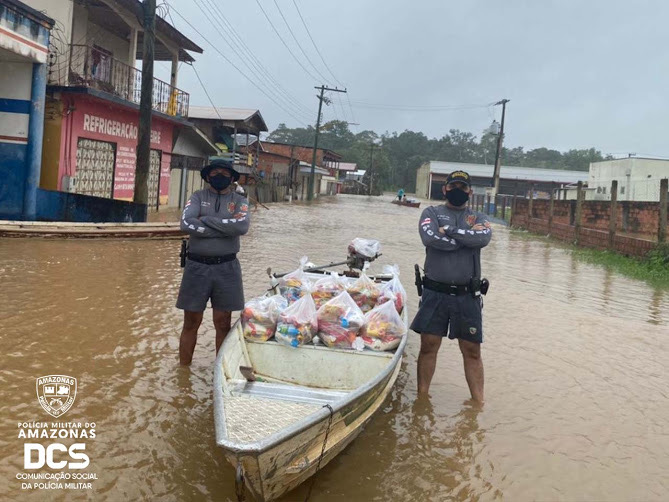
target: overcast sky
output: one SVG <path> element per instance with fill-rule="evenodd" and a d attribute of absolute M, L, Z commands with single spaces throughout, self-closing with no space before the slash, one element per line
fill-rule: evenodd
<path fill-rule="evenodd" d="M 499 121 L 502 107 L 491 108 L 484 105 L 507 97 L 506 146 L 547 147 L 560 150 L 594 147 L 605 153 L 669 156 L 669 84 L 668 38 L 669 1 L 619 0 L 419 0 L 411 2 L 395 0 L 295 0 L 323 57 L 337 79 L 348 87 L 352 110 L 345 95 L 336 96 L 325 112 L 325 119 L 338 118 L 360 123 L 351 130 L 400 131 L 407 129 L 423 132 L 430 137 L 440 137 L 453 128 L 469 131 L 479 136 L 495 116 Z M 271 132 L 281 121 L 292 127 L 314 122 L 318 103 L 313 86 L 322 84 L 337 85 L 313 47 L 292 0 L 276 0 L 304 51 L 327 81 L 323 81 L 295 44 L 273 0 L 258 0 L 289 47 L 316 79 L 309 76 L 289 53 L 264 16 L 256 0 L 171 0 L 174 25 L 204 49 L 194 64 L 216 106 L 259 108 Z M 213 10 L 205 17 L 197 7 L 211 5 L 216 4 L 268 73 L 290 94 L 289 104 L 274 95 L 281 92 L 270 80 L 256 78 L 225 42 L 232 38 Z M 192 69 L 182 64 L 178 86 L 191 93 L 191 105 L 210 104 Z M 277 105 L 224 60 L 217 48 L 294 116 Z M 427 110 L 422 108 L 481 104 L 478 108 Z M 177 10 L 205 36 L 208 43 L 176 14 Z M 164 77 L 168 66 L 164 62 L 156 67 Z M 301 112 L 292 102 L 301 102 Z"/>

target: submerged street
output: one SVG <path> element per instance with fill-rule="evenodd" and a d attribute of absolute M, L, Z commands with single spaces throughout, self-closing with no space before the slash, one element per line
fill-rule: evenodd
<path fill-rule="evenodd" d="M 316 475 L 311 501 L 573 500 L 663 500 L 669 488 L 669 398 L 666 385 L 669 356 L 669 294 L 595 265 L 578 262 L 565 247 L 495 224 L 491 244 L 482 251 L 482 272 L 492 286 L 485 300 L 483 357 L 486 375 L 486 404 L 481 412 L 471 407 L 456 342 L 443 343 L 429 401 L 416 401 L 416 364 L 420 338 L 411 332 L 402 370 L 391 399 L 353 444 Z M 0 239 L 0 347 L 3 371 L 0 375 L 3 399 L 0 424 L 0 476 L 9 481 L 0 488 L 0 499 L 107 500 L 235 500 L 234 471 L 215 446 L 212 395 L 214 340 L 211 310 L 207 310 L 191 368 L 178 367 L 178 350 L 182 313 L 174 307 L 182 271 L 179 265 L 180 240 L 154 241 Z M 383 256 L 371 268 L 399 263 L 412 317 L 419 305 L 413 278 L 413 263 L 423 264 L 424 249 L 418 235 L 419 209 L 391 205 L 389 197 L 336 196 L 309 204 L 275 205 L 253 212 L 250 231 L 242 240 L 241 259 L 246 299 L 262 294 L 268 286 L 267 267 L 280 272 L 294 270 L 305 253 L 316 265 L 345 259 L 347 245 L 354 236 L 381 240 Z M 40 408 L 35 393 L 35 377 L 62 374 L 78 379 L 76 402 L 60 421 L 96 422 L 96 438 L 86 441 L 91 470 L 99 476 L 91 491 L 21 491 L 15 476 L 23 467 L 23 440 L 17 439 L 17 423 L 51 420 Z M 283 497 L 284 501 L 304 499 L 308 483 Z"/>

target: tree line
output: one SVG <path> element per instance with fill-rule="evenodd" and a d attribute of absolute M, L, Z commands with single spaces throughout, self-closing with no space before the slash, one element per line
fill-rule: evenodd
<path fill-rule="evenodd" d="M 374 186 L 379 190 L 395 190 L 401 187 L 411 193 L 415 190 L 416 170 L 424 163 L 430 160 L 494 165 L 497 140 L 497 134 L 484 132 L 479 139 L 473 133 L 452 129 L 441 138 L 429 138 L 421 132 L 408 131 L 379 134 L 369 129 L 356 134 L 351 131 L 345 121 L 333 120 L 322 125 L 319 137 L 319 147 L 334 151 L 342 155 L 342 162 L 354 162 L 369 175 L 373 155 Z M 594 148 L 586 149 L 574 149 L 564 152 L 542 147 L 525 151 L 524 147 L 502 148 L 502 165 L 587 171 L 590 163 L 610 159 Z M 304 128 L 289 128 L 282 122 L 266 139 L 273 141 L 306 146 L 314 145 L 315 128 L 311 126 Z"/>

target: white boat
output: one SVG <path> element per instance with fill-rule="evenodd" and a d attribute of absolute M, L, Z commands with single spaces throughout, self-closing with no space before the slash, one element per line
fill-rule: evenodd
<path fill-rule="evenodd" d="M 383 352 L 346 350 L 310 345 L 292 348 L 273 341 L 261 342 L 248 341 L 243 336 L 241 323 L 238 319 L 226 338 L 216 360 L 214 376 L 214 408 L 217 445 L 223 449 L 226 457 L 237 469 L 238 490 L 245 485 L 257 501 L 270 501 L 293 489 L 315 474 L 355 439 L 389 395 L 399 373 L 403 353 L 408 337 L 406 332 L 395 352 Z M 252 367 L 259 380 L 248 382 L 240 370 L 240 366 Z M 407 326 L 408 313 L 405 305 L 402 318 Z"/>

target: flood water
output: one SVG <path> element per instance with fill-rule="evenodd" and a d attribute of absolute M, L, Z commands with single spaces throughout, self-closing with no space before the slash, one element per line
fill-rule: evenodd
<path fill-rule="evenodd" d="M 493 283 L 484 306 L 486 404 L 482 411 L 471 407 L 456 342 L 443 343 L 429 402 L 417 402 L 415 370 L 419 345 L 417 335 L 411 333 L 403 368 L 391 398 L 358 439 L 316 476 L 312 501 L 580 500 L 591 501 L 666 500 L 669 487 L 669 397 L 667 367 L 669 363 L 669 293 L 573 258 L 565 248 L 495 225 L 492 243 L 483 251 L 483 272 Z M 0 389 L 0 499 L 43 500 L 234 500 L 234 471 L 215 447 L 212 396 L 214 339 L 210 310 L 206 313 L 192 368 L 179 368 L 177 358 L 181 313 L 174 305 L 180 280 L 179 241 L 0 240 Z M 420 210 L 392 205 L 386 200 L 344 196 L 307 205 L 276 205 L 254 212 L 250 233 L 243 238 L 241 255 L 247 299 L 263 292 L 267 284 L 266 268 L 291 271 L 305 252 L 315 264 L 345 258 L 347 243 L 356 236 L 380 239 L 385 263 L 399 263 L 412 314 L 419 304 L 413 283 L 413 263 L 422 263 L 424 252 L 416 229 Z M 23 442 L 17 438 L 17 422 L 95 422 L 97 437 L 86 441 L 91 471 L 99 475 L 91 491 L 23 491 L 15 475 L 23 470 Z M 60 420 L 52 420 L 39 406 L 35 393 L 35 378 L 52 374 L 72 375 L 79 380 L 75 406 Z M 303 485 L 282 500 L 303 500 L 306 490 Z"/>

